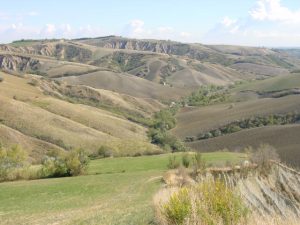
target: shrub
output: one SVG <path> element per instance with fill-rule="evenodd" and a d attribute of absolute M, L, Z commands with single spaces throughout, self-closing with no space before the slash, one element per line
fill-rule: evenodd
<path fill-rule="evenodd" d="M 194 156 L 193 160 L 194 174 L 194 175 L 198 175 L 197 174 L 199 170 L 201 171 L 205 170 L 206 167 L 206 163 L 204 159 L 203 161 L 202 154 L 199 152 L 197 152 Z"/>
<path fill-rule="evenodd" d="M 89 162 L 89 160 L 88 156 L 84 150 L 82 149 L 76 149 L 71 151 L 66 155 L 65 162 L 67 170 L 67 174 L 71 176 L 76 176 L 84 173 Z"/>
<path fill-rule="evenodd" d="M 220 221 L 225 225 L 237 224 L 244 218 L 246 218 L 248 211 L 246 207 L 243 203 L 241 197 L 235 194 L 234 190 L 229 188 L 221 181 L 218 180 L 214 182 L 205 182 L 201 184 L 196 188 L 197 202 L 197 210 L 199 217 L 198 219 L 206 222 L 206 224 L 218 224 L 215 222 Z M 214 223 L 210 223 L 214 221 Z"/>
<path fill-rule="evenodd" d="M 86 169 L 89 162 L 89 159 L 86 153 L 83 149 L 74 149 L 76 150 L 72 150 L 67 153 L 65 153 L 61 151 L 55 150 L 57 151 L 51 151 L 44 159 L 42 163 L 42 167 L 39 173 L 41 177 L 57 177 L 72 176 L 76 176 L 81 174 L 85 172 Z"/>
<path fill-rule="evenodd" d="M 157 212 L 159 217 L 158 218 L 162 224 L 172 225 L 175 224 L 182 224 L 180 225 L 189 224 L 217 225 L 229 225 L 244 224 L 247 218 L 249 211 L 238 194 L 232 189 L 227 187 L 223 182 L 218 180 L 214 181 L 204 181 L 197 186 L 192 186 L 188 188 L 182 188 L 178 191 L 172 194 L 168 200 L 159 204 Z"/>
<path fill-rule="evenodd" d="M 4 78 L 0 76 L 0 83 L 4 81 Z"/>
<path fill-rule="evenodd" d="M 27 153 L 20 146 L 16 145 L 12 147 L 8 149 L 7 149 L 1 146 L 0 147 L 0 181 L 12 180 L 21 179 L 23 178 L 23 172 L 27 167 L 28 166 L 27 159 Z"/>
<path fill-rule="evenodd" d="M 179 167 L 180 165 L 180 163 L 176 160 L 176 156 L 170 156 L 169 159 L 167 167 L 170 169 L 175 169 Z"/>
<path fill-rule="evenodd" d="M 65 153 L 61 151 L 57 150 L 52 150 L 46 155 L 42 161 L 42 167 L 39 173 L 41 177 L 62 177 L 67 175 L 67 169 L 65 161 Z"/>
<path fill-rule="evenodd" d="M 101 146 L 97 151 L 97 152 L 93 154 L 93 157 L 96 158 L 105 158 L 113 156 L 113 152 L 112 151 L 109 147 L 105 146 Z"/>
<path fill-rule="evenodd" d="M 182 155 L 182 165 L 186 168 L 188 168 L 190 164 L 190 157 L 188 153 L 186 153 Z"/>
<path fill-rule="evenodd" d="M 168 224 L 172 224 L 180 225 L 184 224 L 185 219 L 191 214 L 191 211 L 192 207 L 189 195 L 188 189 L 184 188 L 182 188 L 182 189 L 172 195 L 169 200 L 163 207 L 163 215 L 165 215 L 166 219 L 168 222 Z"/>

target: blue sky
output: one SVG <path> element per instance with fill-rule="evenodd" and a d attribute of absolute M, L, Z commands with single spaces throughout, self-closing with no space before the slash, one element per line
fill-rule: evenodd
<path fill-rule="evenodd" d="M 95 0 L 18 0 L 2 1 L 0 11 L 0 42 L 5 43 L 13 40 L 25 38 L 61 38 L 92 37 L 110 35 L 118 35 L 136 38 L 170 39 L 185 42 L 198 42 L 208 44 L 230 44 L 260 46 L 300 46 L 300 0 L 183 0 L 111 0 L 107 1 Z"/>

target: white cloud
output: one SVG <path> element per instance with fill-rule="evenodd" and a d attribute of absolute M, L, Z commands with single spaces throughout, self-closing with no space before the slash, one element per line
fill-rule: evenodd
<path fill-rule="evenodd" d="M 171 27 L 158 27 L 158 31 L 162 33 L 167 33 L 172 32 L 175 30 Z"/>
<path fill-rule="evenodd" d="M 258 1 L 257 2 L 257 6 L 249 12 L 250 16 L 255 20 L 266 21 L 264 20 L 271 21 L 289 23 L 293 24 L 294 23 L 300 23 L 300 10 L 297 10 L 293 11 L 286 7 L 282 5 L 280 0 L 260 0 Z"/>
<path fill-rule="evenodd" d="M 35 27 L 27 26 L 21 23 L 13 23 L 9 25 L 0 25 L 0 43 L 7 43 L 15 40 L 24 39 L 33 39 L 56 38 L 69 38 L 92 37 L 108 35 L 109 33 L 105 32 L 102 28 L 98 27 L 94 27 L 89 25 L 80 27 L 76 29 L 72 28 L 70 24 L 51 24 L 53 23 L 46 24 L 42 27 Z"/>
<path fill-rule="evenodd" d="M 42 29 L 41 33 L 47 36 L 50 35 L 54 35 L 54 34 L 56 31 L 56 26 L 53 24 L 46 24 L 44 28 Z"/>
<path fill-rule="evenodd" d="M 226 17 L 225 16 L 221 22 L 221 25 L 222 23 L 225 27 L 229 27 L 235 24 L 236 24 L 237 20 L 232 19 L 227 16 Z"/>
<path fill-rule="evenodd" d="M 181 32 L 180 35 L 181 37 L 186 38 L 190 38 L 192 36 L 191 33 L 185 32 Z"/>
<path fill-rule="evenodd" d="M 292 10 L 282 5 L 280 0 L 257 0 L 255 6 L 248 13 L 245 17 L 237 19 L 232 19 L 228 16 L 223 18 L 218 24 L 203 37 L 202 41 L 211 44 L 223 44 L 261 46 L 289 46 L 291 47 L 300 46 L 300 9 Z"/>
<path fill-rule="evenodd" d="M 26 17 L 31 17 L 38 16 L 39 14 L 38 12 L 34 11 L 30 11 L 28 12 L 18 13 L 14 13 L 0 12 L 0 20 L 19 20 L 19 21 L 25 18 Z"/>
<path fill-rule="evenodd" d="M 127 26 L 127 31 L 129 36 L 137 37 L 139 36 L 143 36 L 144 33 L 146 33 L 146 31 L 144 27 L 144 21 L 136 19 L 137 20 L 134 20 L 130 21 L 128 25 Z"/>
<path fill-rule="evenodd" d="M 120 35 L 122 36 L 134 38 L 151 39 L 158 39 L 182 41 L 188 41 L 192 38 L 192 34 L 184 31 L 177 31 L 173 28 L 169 26 L 161 26 L 152 28 L 148 28 L 142 20 L 137 19 L 131 21 L 127 24 L 123 30 Z"/>
<path fill-rule="evenodd" d="M 39 13 L 35 11 L 31 11 L 27 13 L 24 15 L 33 16 L 38 16 L 39 14 Z"/>

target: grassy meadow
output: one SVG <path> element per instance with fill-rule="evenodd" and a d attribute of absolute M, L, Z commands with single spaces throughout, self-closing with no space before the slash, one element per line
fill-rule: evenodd
<path fill-rule="evenodd" d="M 162 176 L 167 169 L 168 161 L 170 154 L 163 155 L 100 159 L 91 161 L 86 175 L 77 177 L 58 178 L 26 181 L 9 182 L 0 184 L 0 224 L 99 224 L 127 224 L 149 224 L 153 220 L 152 203 L 152 196 L 163 184 L 161 180 Z M 203 158 L 210 164 L 220 164 L 228 161 L 237 162 L 246 156 L 242 154 L 223 152 L 216 152 L 214 153 L 204 153 Z M 181 160 L 181 153 L 176 153 L 175 155 L 178 161 Z"/>

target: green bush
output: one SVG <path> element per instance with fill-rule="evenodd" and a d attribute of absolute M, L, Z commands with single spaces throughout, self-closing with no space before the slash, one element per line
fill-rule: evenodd
<path fill-rule="evenodd" d="M 85 172 L 89 162 L 88 154 L 87 156 L 86 152 L 82 149 L 76 149 L 71 151 L 66 155 L 65 162 L 67 170 L 67 174 L 70 176 L 76 176 L 84 173 Z"/>
<path fill-rule="evenodd" d="M 190 165 L 190 160 L 191 162 L 190 157 L 188 153 L 186 153 L 182 155 L 182 165 L 186 168 L 188 168 Z"/>
<path fill-rule="evenodd" d="M 45 156 L 42 162 L 42 167 L 39 173 L 41 177 L 62 177 L 67 175 L 67 169 L 65 161 L 66 154 L 64 152 L 57 150 L 52 150 Z"/>
<path fill-rule="evenodd" d="M 66 153 L 61 151 L 51 151 L 44 159 L 42 163 L 42 167 L 39 173 L 41 177 L 57 177 L 72 176 L 76 176 L 81 174 L 85 172 L 86 169 L 89 162 L 89 160 L 88 156 L 84 150 L 82 149 L 76 149 L 70 151 Z"/>
<path fill-rule="evenodd" d="M 105 146 L 101 146 L 98 150 L 90 155 L 90 156 L 92 159 L 103 158 L 111 157 L 113 156 L 113 152 L 109 147 Z"/>

